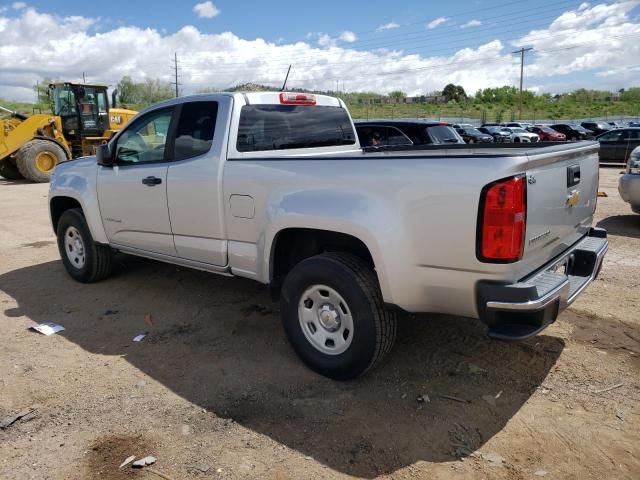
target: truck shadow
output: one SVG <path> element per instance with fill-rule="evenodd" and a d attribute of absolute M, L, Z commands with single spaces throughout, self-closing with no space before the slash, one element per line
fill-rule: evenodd
<path fill-rule="evenodd" d="M 613 235 L 624 236 L 631 238 L 640 238 L 640 215 L 634 214 L 627 215 L 616 215 L 608 217 L 598 222 L 597 227 L 603 228 L 607 230 L 609 234 Z"/>
<path fill-rule="evenodd" d="M 295 356 L 283 335 L 277 312 L 263 286 L 247 280 L 225 278 L 140 259 L 123 257 L 117 276 L 96 285 L 81 285 L 70 280 L 59 261 L 30 266 L 0 275 L 0 288 L 17 301 L 17 307 L 5 310 L 7 317 L 25 316 L 36 322 L 51 321 L 63 324 L 66 330 L 60 334 L 92 354 L 124 356 L 132 365 L 192 403 L 309 456 L 342 473 L 366 477 L 392 473 L 417 461 L 443 462 L 470 455 L 502 429 L 543 382 L 565 346 L 561 339 L 542 335 L 524 343 L 512 344 L 489 341 L 478 321 L 441 316 L 403 319 L 397 344 L 387 363 L 358 381 L 343 383 L 331 381 L 308 371 Z M 151 333 L 142 343 L 134 344 L 131 338 L 147 330 Z M 144 323 L 144 314 L 152 314 L 153 326 Z"/>

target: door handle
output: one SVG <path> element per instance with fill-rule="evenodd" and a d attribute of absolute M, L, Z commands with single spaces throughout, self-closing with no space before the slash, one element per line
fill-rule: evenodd
<path fill-rule="evenodd" d="M 153 186 L 158 185 L 162 183 L 162 179 L 152 176 L 148 176 L 142 180 L 142 183 L 148 186 Z"/>

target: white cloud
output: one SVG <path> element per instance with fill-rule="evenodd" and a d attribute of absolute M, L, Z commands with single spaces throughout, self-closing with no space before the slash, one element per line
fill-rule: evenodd
<path fill-rule="evenodd" d="M 460 28 L 466 29 L 464 28 L 470 28 L 477 27 L 482 25 L 482 22 L 479 20 L 474 19 L 467 22 L 460 26 Z"/>
<path fill-rule="evenodd" d="M 210 1 L 206 1 L 201 3 L 196 4 L 193 8 L 193 12 L 197 14 L 201 18 L 214 18 L 220 14 L 220 10 Z"/>
<path fill-rule="evenodd" d="M 356 41 L 358 39 L 357 38 L 356 34 L 351 31 L 343 31 L 339 37 L 339 39 L 343 41 L 348 43 L 352 43 Z"/>
<path fill-rule="evenodd" d="M 640 55 L 640 45 L 638 41 L 640 34 L 640 24 L 637 19 L 631 17 L 632 10 L 640 4 L 639 0 L 633 0 L 607 4 L 590 5 L 583 4 L 575 10 L 567 11 L 554 20 L 546 29 L 533 30 L 512 44 L 517 47 L 530 46 L 534 48 L 535 62 L 527 66 L 527 74 L 545 78 L 579 72 L 589 72 L 597 69 L 616 72 L 615 78 L 610 78 L 611 82 L 618 81 L 617 85 L 633 82 L 637 84 L 637 73 L 631 68 L 637 66 Z M 602 73 L 595 78 L 605 78 Z"/>
<path fill-rule="evenodd" d="M 335 47 L 337 43 L 336 40 L 329 35 L 324 33 L 319 33 L 318 35 L 318 39 L 317 43 L 322 47 Z"/>
<path fill-rule="evenodd" d="M 426 28 L 429 29 L 434 29 L 439 26 L 445 23 L 449 20 L 447 17 L 438 17 L 432 21 L 428 23 L 427 22 Z"/>
<path fill-rule="evenodd" d="M 306 38 L 310 40 L 316 39 L 318 45 L 325 48 L 332 48 L 337 46 L 339 42 L 352 43 L 356 41 L 357 37 L 355 33 L 351 31 L 343 31 L 339 36 L 335 37 L 323 32 L 310 32 L 306 34 Z"/>
<path fill-rule="evenodd" d="M 400 26 L 398 23 L 394 22 L 390 22 L 379 26 L 376 30 L 377 32 L 395 29 L 399 28 Z"/>
<path fill-rule="evenodd" d="M 96 19 L 78 16 L 55 16 L 27 7 L 14 17 L 0 15 L 0 97 L 33 101 L 32 85 L 46 77 L 58 80 L 78 81 L 86 71 L 92 80 L 114 85 L 126 74 L 136 79 L 157 78 L 166 82 L 172 81 L 170 67 L 174 52 L 178 52 L 182 83 L 187 94 L 210 87 L 224 88 L 251 81 L 280 87 L 289 64 L 293 64 L 289 86 L 326 90 L 335 88 L 335 78 L 348 79 L 349 91 L 371 91 L 386 92 L 399 89 L 414 95 L 440 90 L 448 83 L 460 84 L 470 93 L 482 88 L 517 84 L 519 77 L 519 58 L 509 53 L 517 46 L 533 46 L 535 50 L 527 55 L 525 85 L 535 85 L 543 90 L 545 86 L 564 85 L 571 89 L 577 81 L 583 87 L 614 88 L 638 85 L 638 59 L 640 55 L 640 21 L 631 12 L 640 0 L 593 5 L 563 13 L 545 29 L 530 31 L 511 46 L 496 39 L 474 48 L 466 48 L 431 56 L 407 53 L 400 50 L 355 51 L 344 39 L 319 32 L 310 32 L 306 41 L 279 44 L 261 39 L 247 40 L 229 32 L 209 35 L 190 25 L 168 34 L 152 28 L 104 25 L 105 29 L 99 33 L 95 31 Z M 567 82 L 562 75 L 573 74 Z"/>
<path fill-rule="evenodd" d="M 12 4 L 12 8 L 15 10 L 21 10 L 25 8 L 27 6 L 25 2 L 15 2 Z"/>

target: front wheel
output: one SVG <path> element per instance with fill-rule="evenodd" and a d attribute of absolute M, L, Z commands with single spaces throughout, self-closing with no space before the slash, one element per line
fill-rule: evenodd
<path fill-rule="evenodd" d="M 70 276 L 81 283 L 92 283 L 103 279 L 109 276 L 112 270 L 113 254 L 109 247 L 94 242 L 81 209 L 70 209 L 63 213 L 57 225 L 57 238 L 59 251 L 64 265 Z"/>
<path fill-rule="evenodd" d="M 396 315 L 385 308 L 375 271 L 360 258 L 344 253 L 326 253 L 309 258 L 296 265 L 286 277 L 281 294 L 281 314 L 286 335 L 298 355 L 309 368 L 327 377 L 338 380 L 348 380 L 358 377 L 381 362 L 392 347 L 396 333 Z"/>
<path fill-rule="evenodd" d="M 522 140 L 518 137 L 514 137 L 516 138 L 512 141 L 515 143 L 520 143 L 521 141 Z"/>

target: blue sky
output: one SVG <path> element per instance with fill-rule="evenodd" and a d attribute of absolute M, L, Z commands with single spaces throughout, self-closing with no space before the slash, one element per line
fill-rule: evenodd
<path fill-rule="evenodd" d="M 460 0 L 456 2 L 427 2 L 414 0 L 380 1 L 344 1 L 304 2 L 288 0 L 278 2 L 190 1 L 144 1 L 76 2 L 67 0 L 11 2 L 0 3 L 0 96 L 27 99 L 34 82 L 43 77 L 76 80 L 85 72 L 92 80 L 114 84 L 125 74 L 140 80 L 153 77 L 170 82 L 172 55 L 178 51 L 183 92 L 188 93 L 208 88 L 225 88 L 248 80 L 277 85 L 290 62 L 293 66 L 290 85 L 308 88 L 334 89 L 337 80 L 341 90 L 387 92 L 398 88 L 412 95 L 433 92 L 450 82 L 462 84 L 467 90 L 517 84 L 519 76 L 519 59 L 510 52 L 524 45 L 535 48 L 527 57 L 525 88 L 555 92 L 581 87 L 615 89 L 637 85 L 640 71 L 640 0 L 608 0 L 589 2 L 570 0 L 505 1 L 491 0 Z"/>
<path fill-rule="evenodd" d="M 217 0 L 213 3 L 220 12 L 215 18 L 201 18 L 189 7 L 199 2 L 111 0 L 107 3 L 59 0 L 55 2 L 38 0 L 27 3 L 41 12 L 50 12 L 55 4 L 55 13 L 62 16 L 102 17 L 96 28 L 103 30 L 119 25 L 133 25 L 144 28 L 153 28 L 171 33 L 187 25 L 193 25 L 205 33 L 220 33 L 229 31 L 245 39 L 263 38 L 269 41 L 289 42 L 306 41 L 308 32 L 324 32 L 335 37 L 344 31 L 353 31 L 364 41 L 392 39 L 397 43 L 398 35 L 404 33 L 414 34 L 425 30 L 424 25 L 439 18 L 449 18 L 440 28 L 449 34 L 457 33 L 451 25 L 457 26 L 478 18 L 484 21 L 478 32 L 465 31 L 465 42 L 457 42 L 456 45 L 474 46 L 501 36 L 509 38 L 528 32 L 532 27 L 543 25 L 571 6 L 579 6 L 581 1 L 552 2 L 548 0 L 536 2 L 488 0 L 459 0 L 455 2 L 429 2 L 417 0 L 402 0 L 393 2 L 378 0 L 325 0 L 321 3 L 289 0 L 253 2 L 226 0 Z M 485 25 L 495 16 L 515 20 L 512 25 Z M 377 27 L 397 22 L 399 28 L 376 32 Z M 536 5 L 552 5 L 537 11 Z M 430 48 L 414 49 L 428 53 Z M 431 35 L 428 39 L 435 39 L 436 35 Z"/>

